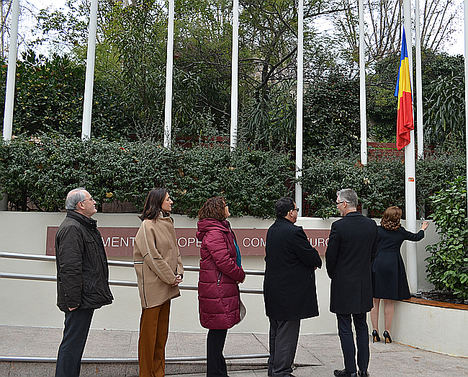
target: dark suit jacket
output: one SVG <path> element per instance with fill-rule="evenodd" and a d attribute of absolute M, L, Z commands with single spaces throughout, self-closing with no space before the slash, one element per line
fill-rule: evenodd
<path fill-rule="evenodd" d="M 373 305 L 372 300 L 372 285 L 371 264 L 375 256 L 377 241 L 377 226 L 375 222 L 357 212 L 351 212 L 341 219 L 336 221 L 332 225 L 326 255 L 326 268 L 331 281 L 330 311 L 338 314 L 363 313 L 370 311 Z"/>
<path fill-rule="evenodd" d="M 283 218 L 277 218 L 275 223 L 268 229 L 266 243 L 266 265 L 264 283 L 264 297 L 267 317 L 277 320 L 296 320 L 318 316 L 318 307 L 314 271 L 316 267 L 321 267 L 322 261 L 316 249 L 311 246 L 302 228 Z"/>

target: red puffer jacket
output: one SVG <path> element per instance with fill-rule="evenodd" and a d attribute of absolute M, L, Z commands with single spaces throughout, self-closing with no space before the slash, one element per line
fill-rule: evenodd
<path fill-rule="evenodd" d="M 202 242 L 200 253 L 201 255 L 198 291 L 200 322 L 203 327 L 210 329 L 229 329 L 240 321 L 239 307 L 240 303 L 238 283 L 246 278 L 243 269 L 236 264 L 236 249 L 234 243 L 234 235 L 227 221 L 221 221 L 211 218 L 205 218 L 198 222 L 197 238 Z"/>

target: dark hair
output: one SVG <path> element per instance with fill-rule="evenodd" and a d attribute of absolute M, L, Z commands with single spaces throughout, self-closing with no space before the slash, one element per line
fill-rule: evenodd
<path fill-rule="evenodd" d="M 222 221 L 226 219 L 225 213 L 225 209 L 226 203 L 223 197 L 218 196 L 210 198 L 205 202 L 201 208 L 198 213 L 198 217 L 200 220 L 206 218 L 213 218 Z"/>
<path fill-rule="evenodd" d="M 399 207 L 395 206 L 391 206 L 384 211 L 383 216 L 381 221 L 381 225 L 384 229 L 389 230 L 397 230 L 400 226 L 400 222 L 402 214 L 402 210 Z"/>
<path fill-rule="evenodd" d="M 292 198 L 288 197 L 282 197 L 276 202 L 275 206 L 276 216 L 279 217 L 285 217 L 289 211 L 294 209 L 295 208 L 294 201 Z"/>
<path fill-rule="evenodd" d="M 150 191 L 147 196 L 142 213 L 139 217 L 141 220 L 150 219 L 156 219 L 160 214 L 162 210 L 162 205 L 165 198 L 168 193 L 167 189 L 163 188 L 155 188 Z"/>

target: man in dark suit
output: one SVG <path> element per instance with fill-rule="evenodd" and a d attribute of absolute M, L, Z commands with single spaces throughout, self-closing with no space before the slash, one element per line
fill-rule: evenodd
<path fill-rule="evenodd" d="M 297 346 L 301 319 L 318 316 L 318 305 L 317 301 L 314 270 L 322 265 L 322 261 L 316 249 L 311 246 L 302 228 L 294 225 L 298 215 L 298 209 L 292 198 L 285 197 L 278 200 L 275 206 L 277 218 L 273 225 L 268 229 L 266 241 L 266 265 L 264 283 L 264 297 L 266 312 L 270 322 L 269 339 L 270 356 L 268 362 L 268 375 L 272 377 L 279 377 L 292 376 L 292 367 Z"/>
<path fill-rule="evenodd" d="M 326 268 L 331 281 L 330 311 L 337 314 L 338 329 L 344 360 L 345 370 L 334 370 L 334 375 L 338 377 L 368 376 L 367 370 L 369 361 L 369 339 L 366 314 L 373 307 L 372 296 L 371 264 L 376 252 L 377 232 L 377 227 L 374 221 L 362 215 L 356 210 L 358 202 L 357 194 L 352 189 L 344 189 L 337 192 L 336 206 L 343 218 L 332 224 L 326 255 Z M 355 346 L 351 324 L 351 319 L 353 320 L 357 339 L 357 364 L 359 368 L 358 374 L 356 367 Z"/>

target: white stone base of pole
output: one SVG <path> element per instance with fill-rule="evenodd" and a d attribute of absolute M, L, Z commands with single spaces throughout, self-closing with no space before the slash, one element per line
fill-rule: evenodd
<path fill-rule="evenodd" d="M 408 274 L 407 274 L 410 292 L 413 294 L 417 293 L 418 289 L 417 268 L 414 267 L 417 266 L 417 247 L 416 243 L 409 241 L 405 241 L 407 242 L 406 247 L 406 257 Z"/>

